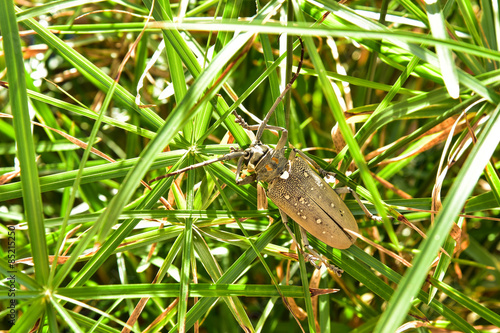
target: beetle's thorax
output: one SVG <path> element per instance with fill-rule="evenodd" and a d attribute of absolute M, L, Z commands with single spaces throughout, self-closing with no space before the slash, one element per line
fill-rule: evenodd
<path fill-rule="evenodd" d="M 260 142 L 256 142 L 246 149 L 248 153 L 245 158 L 248 171 L 254 171 L 256 174 L 256 181 L 261 181 L 270 182 L 281 175 L 287 169 L 288 163 L 288 159 L 284 156 L 285 149 L 274 150 L 274 149 Z"/>

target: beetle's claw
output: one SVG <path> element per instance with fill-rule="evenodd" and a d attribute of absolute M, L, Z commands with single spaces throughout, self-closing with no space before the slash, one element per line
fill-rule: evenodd
<path fill-rule="evenodd" d="M 320 259 L 327 269 L 334 271 L 337 276 L 340 277 L 344 271 L 341 269 L 332 264 L 326 259 L 322 257 Z"/>
<path fill-rule="evenodd" d="M 337 267 L 332 264 L 330 264 L 326 267 L 329 269 L 335 272 L 335 273 L 338 277 L 342 277 L 341 276 L 344 271 L 341 269 Z"/>
<path fill-rule="evenodd" d="M 235 117 L 236 117 L 235 122 L 241 126 L 243 127 L 241 128 L 247 129 L 248 127 L 248 125 L 244 119 L 238 114 L 236 114 Z"/>

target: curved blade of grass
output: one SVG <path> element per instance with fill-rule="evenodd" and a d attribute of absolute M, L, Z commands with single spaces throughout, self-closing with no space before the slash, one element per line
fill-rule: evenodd
<path fill-rule="evenodd" d="M 104 100 L 97 119 L 94 124 L 89 138 L 89 142 L 80 161 L 80 166 L 77 172 L 75 180 L 71 189 L 70 195 L 67 202 L 68 207 L 72 208 L 75 202 L 78 191 L 82 177 L 85 165 L 90 155 L 93 143 L 95 142 L 98 132 L 101 127 L 102 120 L 111 100 L 117 85 L 117 81 L 114 81 Z M 60 229 L 60 234 L 57 243 L 56 248 L 60 248 L 66 236 L 66 229 L 71 210 L 67 209 L 62 223 Z M 50 282 L 52 282 L 56 269 L 57 265 L 53 265 L 50 276 Z M 57 252 L 54 257 L 54 262 L 58 263 L 59 252 Z M 101 225 L 96 223 L 94 226 L 95 229 L 103 227 L 104 223 Z M 107 231 L 105 231 L 106 235 Z"/>
<path fill-rule="evenodd" d="M 473 8 L 473 4 L 469 1 L 465 0 L 459 0 L 456 2 L 458 6 L 468 32 L 472 37 L 475 44 L 482 46 L 484 46 L 484 42 L 482 38 L 482 34 L 478 32 L 482 29 L 478 26 L 478 21 L 475 16 L 476 15 Z"/>
<path fill-rule="evenodd" d="M 200 256 L 200 260 L 207 269 L 215 283 L 222 275 L 220 267 L 203 238 L 198 235 L 200 234 L 194 234 L 196 235 L 193 242 L 196 252 Z M 224 297 L 223 299 L 235 318 L 241 325 L 245 325 L 247 327 L 252 327 L 252 324 L 247 314 L 244 309 L 244 306 L 240 300 L 236 297 Z M 209 288 L 217 288 L 218 285 L 209 284 Z M 199 285 L 192 285 L 190 292 L 191 294 L 193 291 L 193 287 L 197 287 Z M 214 293 L 214 296 L 223 296 L 219 293 Z"/>
<path fill-rule="evenodd" d="M 300 251 L 298 251 L 299 263 L 299 268 L 300 276 L 302 284 L 303 291 L 305 298 L 304 300 L 306 309 L 309 332 L 316 332 L 315 319 L 314 312 L 312 304 L 311 296 L 309 288 L 309 280 L 307 274 L 306 264 L 308 264 L 304 257 Z M 294 223 L 294 228 L 293 233 L 294 231 L 296 237 L 299 244 L 305 244 L 301 239 L 301 234 L 300 227 L 298 223 Z"/>

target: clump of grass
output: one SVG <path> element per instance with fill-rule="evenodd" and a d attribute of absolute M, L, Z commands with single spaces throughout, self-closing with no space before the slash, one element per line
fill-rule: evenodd
<path fill-rule="evenodd" d="M 212 332 L 351 331 L 387 332 L 444 328 L 464 332 L 488 331 L 500 326 L 498 311 L 498 211 L 500 204 L 497 147 L 500 133 L 498 85 L 497 17 L 489 2 L 474 3 L 461 1 L 422 6 L 409 2 L 388 2 L 384 8 L 324 1 L 272 2 L 256 6 L 254 2 L 119 2 L 48 2 L 38 6 L 17 8 L 11 0 L 0 2 L 0 25 L 3 41 L 0 136 L 2 179 L 0 194 L 4 254 L 1 263 L 4 286 L 2 329 L 23 332 L 36 327 L 55 331 L 57 327 L 78 331 L 118 331 L 124 329 L 162 331 L 208 330 Z M 348 250 L 331 249 L 310 236 L 312 247 L 345 271 L 341 278 L 326 271 L 316 271 L 294 252 L 275 205 L 267 201 L 261 188 L 234 184 L 234 162 L 217 163 L 148 185 L 145 181 L 173 170 L 231 152 L 230 148 L 247 147 L 253 138 L 234 122 L 235 111 L 253 125 L 264 117 L 297 66 L 300 50 L 296 36 L 303 38 L 306 59 L 289 97 L 278 108 L 271 122 L 289 130 L 289 144 L 302 149 L 328 170 L 336 172 L 339 182 L 354 189 L 384 222 L 367 221 L 358 205 L 348 196 L 345 201 L 358 220 L 362 237 Z M 266 132 L 262 141 L 272 144 L 278 142 L 274 133 Z"/>

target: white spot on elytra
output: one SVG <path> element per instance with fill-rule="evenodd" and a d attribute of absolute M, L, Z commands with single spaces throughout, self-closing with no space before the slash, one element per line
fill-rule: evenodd
<path fill-rule="evenodd" d="M 285 180 L 289 178 L 290 175 L 289 174 L 287 171 L 284 171 L 280 176 L 280 178 Z"/>
<path fill-rule="evenodd" d="M 307 219 L 306 215 L 304 215 L 303 214 L 302 219 L 306 220 L 304 219 Z"/>
<path fill-rule="evenodd" d="M 290 198 L 290 196 L 289 195 L 285 195 L 285 199 L 289 200 Z"/>
<path fill-rule="evenodd" d="M 304 171 L 304 173 L 303 174 L 305 178 L 309 177 L 308 173 Z"/>
<path fill-rule="evenodd" d="M 330 204 L 331 208 L 334 208 L 335 206 L 335 204 L 333 202 Z"/>
<path fill-rule="evenodd" d="M 321 219 L 317 219 L 316 222 L 317 224 L 321 224 L 322 223 Z"/>

